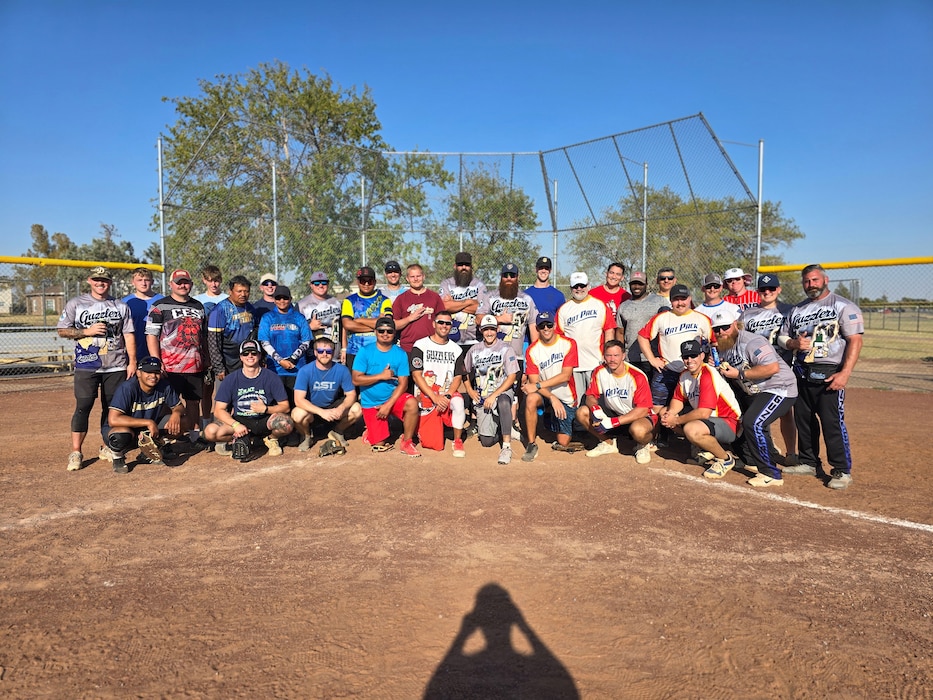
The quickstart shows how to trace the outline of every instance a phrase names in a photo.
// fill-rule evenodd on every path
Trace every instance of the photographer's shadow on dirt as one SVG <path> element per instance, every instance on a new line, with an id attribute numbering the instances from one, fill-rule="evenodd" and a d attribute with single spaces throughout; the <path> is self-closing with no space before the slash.
<path id="1" fill-rule="evenodd" d="M 474 609 L 465 615 L 458 633 L 446 655 L 435 671 L 425 690 L 424 700 L 441 700 L 461 698 L 533 698 L 537 700 L 567 700 L 579 698 L 579 693 L 569 672 L 538 637 L 528 624 L 506 590 L 493 582 L 482 587 L 477 594 Z"/>

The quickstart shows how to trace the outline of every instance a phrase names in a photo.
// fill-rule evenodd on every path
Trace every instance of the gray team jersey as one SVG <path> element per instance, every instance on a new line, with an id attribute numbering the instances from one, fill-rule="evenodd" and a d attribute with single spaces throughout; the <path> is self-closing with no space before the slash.
<path id="1" fill-rule="evenodd" d="M 503 299 L 498 293 L 487 296 L 486 304 L 480 306 L 477 315 L 481 316 L 487 313 L 498 316 L 507 312 L 512 314 L 512 324 L 500 323 L 497 336 L 501 340 L 510 346 L 519 358 L 524 357 L 524 339 L 529 322 L 534 322 L 537 315 L 537 309 L 531 296 L 521 290 L 514 299 Z"/>
<path id="2" fill-rule="evenodd" d="M 332 340 L 339 350 L 340 346 L 341 317 L 342 301 L 329 296 L 322 300 L 316 299 L 312 293 L 298 301 L 298 309 L 308 321 L 317 318 L 324 328 L 312 332 L 315 338 L 326 337 Z"/>
<path id="3" fill-rule="evenodd" d="M 488 294 L 485 284 L 475 277 L 471 281 L 469 285 L 465 287 L 456 286 L 455 279 L 451 277 L 443 281 L 439 287 L 438 294 L 442 297 L 449 295 L 455 302 L 470 299 L 477 299 L 480 308 L 482 308 Z M 476 313 L 471 314 L 461 311 L 453 314 L 453 324 L 449 339 L 461 345 L 471 345 L 477 342 Z"/>
<path id="4" fill-rule="evenodd" d="M 624 341 L 626 348 L 626 358 L 629 363 L 646 361 L 637 340 L 639 331 L 663 308 L 670 308 L 670 300 L 655 293 L 650 293 L 639 300 L 629 299 L 621 303 L 616 314 L 616 322 L 617 326 L 624 329 Z"/>
<path id="5" fill-rule="evenodd" d="M 793 352 L 779 347 L 777 339 L 780 331 L 792 307 L 790 304 L 779 302 L 775 308 L 750 307 L 742 312 L 739 320 L 743 322 L 746 331 L 765 337 L 776 349 L 780 357 L 789 365 L 793 365 Z"/>
<path id="6" fill-rule="evenodd" d="M 756 381 L 748 380 L 729 380 L 739 385 L 748 394 L 755 394 L 765 392 L 788 398 L 795 398 L 798 394 L 796 379 L 791 369 L 778 355 L 775 349 L 765 337 L 746 331 L 740 330 L 735 346 L 723 354 L 722 361 L 738 369 L 746 369 L 757 366 L 778 363 L 779 371 L 768 378 Z"/>
<path id="7" fill-rule="evenodd" d="M 473 386 L 483 399 L 491 395 L 502 383 L 506 376 L 517 373 L 519 369 L 517 358 L 510 346 L 497 339 L 492 345 L 488 346 L 483 342 L 476 343 L 469 350 L 464 360 L 464 371 L 473 375 Z M 503 393 L 510 397 L 514 395 L 511 387 Z"/>
<path id="8" fill-rule="evenodd" d="M 123 301 L 111 298 L 101 300 L 95 299 L 89 292 L 67 301 L 56 327 L 62 329 L 70 328 L 85 329 L 99 322 L 107 323 L 106 335 L 102 337 L 86 337 L 75 340 L 75 370 L 103 373 L 125 370 L 128 364 L 124 335 L 134 335 L 134 328 L 130 308 Z"/>
<path id="9" fill-rule="evenodd" d="M 847 337 L 864 333 L 863 315 L 858 306 L 854 302 L 830 292 L 826 297 L 818 300 L 804 300 L 793 306 L 780 332 L 781 337 L 797 338 L 804 332 L 811 338 L 811 350 L 796 352 L 796 362 L 801 363 L 819 363 L 841 365 L 844 357 Z"/>

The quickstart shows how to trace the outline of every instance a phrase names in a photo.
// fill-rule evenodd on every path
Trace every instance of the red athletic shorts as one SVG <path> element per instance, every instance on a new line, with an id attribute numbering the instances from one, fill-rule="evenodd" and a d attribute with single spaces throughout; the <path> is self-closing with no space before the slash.
<path id="1" fill-rule="evenodd" d="M 377 415 L 380 407 L 362 408 L 363 417 L 367 432 L 367 439 L 371 445 L 385 441 L 389 436 L 389 425 L 387 419 L 381 420 Z M 403 393 L 396 401 L 390 412 L 400 420 L 403 420 L 404 408 L 406 401 L 410 398 L 414 398 L 412 394 L 408 393 Z"/>

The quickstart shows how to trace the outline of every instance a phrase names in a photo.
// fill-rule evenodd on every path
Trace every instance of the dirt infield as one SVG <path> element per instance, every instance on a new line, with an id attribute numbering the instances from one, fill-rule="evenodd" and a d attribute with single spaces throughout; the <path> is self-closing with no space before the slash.
<path id="1" fill-rule="evenodd" d="M 428 452 L 418 461 L 393 452 L 373 456 L 354 441 L 346 457 L 310 458 L 294 450 L 242 464 L 205 452 L 174 468 L 141 465 L 128 475 L 114 475 L 107 463 L 93 461 L 82 472 L 66 473 L 71 395 L 68 381 L 29 384 L 29 391 L 0 394 L 2 576 L 0 580 L 0 696 L 10 697 L 573 698 L 931 698 L 933 685 L 933 481 L 929 472 L 933 395 L 851 388 L 846 403 L 856 465 L 851 489 L 834 493 L 812 477 L 788 477 L 782 490 L 760 493 L 745 485 L 741 472 L 711 484 L 678 444 L 639 467 L 628 454 L 594 459 L 542 450 L 537 462 L 496 466 L 496 453 L 468 440 L 466 461 Z M 100 439 L 89 438 L 85 453 L 96 452 Z"/>

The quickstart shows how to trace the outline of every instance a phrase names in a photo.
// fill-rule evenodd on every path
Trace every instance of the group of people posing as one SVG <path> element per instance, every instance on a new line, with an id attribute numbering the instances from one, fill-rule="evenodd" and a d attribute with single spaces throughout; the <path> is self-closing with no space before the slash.
<path id="1" fill-rule="evenodd" d="M 58 323 L 60 336 L 75 339 L 75 407 L 68 470 L 81 469 L 91 407 L 99 394 L 102 402 L 100 458 L 111 460 L 117 473 L 129 472 L 125 454 L 138 445 L 150 462 L 160 462 L 165 451 L 211 449 L 245 461 L 263 446 L 274 457 L 289 443 L 306 452 L 319 442 L 321 456 L 347 452 L 347 434 L 362 419 L 362 442 L 376 453 L 395 449 L 410 457 L 445 448 L 445 428 L 451 431 L 453 457 L 466 457 L 465 437 L 475 433 L 482 448 L 498 447 L 498 463 L 510 464 L 514 442 L 524 441 L 523 462 L 537 458 L 539 432 L 549 434 L 553 450 L 575 452 L 596 440 L 587 457 L 620 453 L 619 437 L 631 437 L 635 462 L 642 464 L 675 433 L 686 438 L 708 478 L 721 478 L 740 461 L 756 474 L 747 483 L 761 487 L 782 485 L 784 474 L 824 474 L 819 441 L 823 432 L 830 488 L 845 488 L 851 483 L 851 456 L 843 416 L 844 389 L 860 352 L 863 323 L 857 305 L 829 291 L 827 271 L 813 264 L 801 272 L 806 299 L 793 307 L 778 302 L 781 286 L 775 274 L 760 275 L 756 290 L 748 287 L 752 277 L 736 268 L 703 279 L 703 303 L 698 305 L 670 267 L 659 269 L 654 292 L 644 271 L 627 272 L 620 262 L 608 266 L 604 284 L 592 287 L 585 272 L 570 274 L 569 298 L 551 284 L 551 259 L 537 259 L 534 283 L 522 290 L 516 264 L 503 265 L 497 288 L 490 290 L 474 275 L 472 255 L 462 251 L 455 256 L 453 274 L 434 291 L 426 287 L 424 269 L 415 263 L 403 270 L 396 260 L 384 264 L 385 285 L 377 289 L 376 270 L 364 265 L 356 273 L 357 290 L 340 300 L 330 295 L 330 279 L 323 270 L 311 274 L 309 294 L 298 300 L 269 273 L 260 279 L 261 299 L 250 303 L 251 283 L 241 275 L 233 276 L 223 294 L 221 270 L 209 265 L 201 274 L 206 293 L 192 297 L 192 275 L 180 268 L 170 274 L 168 296 L 152 294 L 152 272 L 142 267 L 133 272 L 134 293 L 119 301 L 111 297 L 112 274 L 103 266 L 90 271 L 88 293 L 68 301 Z M 781 456 L 771 439 L 770 426 L 778 419 L 788 454 Z M 391 417 L 400 423 L 401 440 L 393 440 Z"/>

